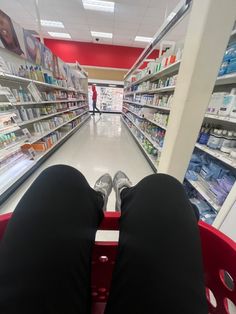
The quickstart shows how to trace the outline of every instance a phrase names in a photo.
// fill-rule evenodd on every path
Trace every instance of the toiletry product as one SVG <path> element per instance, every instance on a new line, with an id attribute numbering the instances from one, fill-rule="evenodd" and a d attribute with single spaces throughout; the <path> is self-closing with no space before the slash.
<path id="1" fill-rule="evenodd" d="M 228 135 L 224 137 L 221 148 L 220 149 L 222 152 L 229 153 L 231 152 L 234 140 L 233 136 L 233 132 L 232 131 L 228 131 L 227 134 Z"/>
<path id="2" fill-rule="evenodd" d="M 222 116 L 229 116 L 230 112 L 236 101 L 236 88 L 233 88 L 230 94 L 224 96 L 224 98 L 223 103 L 219 109 L 219 115 Z"/>

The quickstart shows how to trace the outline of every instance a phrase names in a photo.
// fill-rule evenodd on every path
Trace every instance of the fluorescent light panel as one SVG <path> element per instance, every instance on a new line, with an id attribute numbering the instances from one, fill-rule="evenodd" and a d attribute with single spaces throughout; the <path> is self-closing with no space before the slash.
<path id="1" fill-rule="evenodd" d="M 60 28 L 64 28 L 64 24 L 62 22 L 58 21 L 42 20 L 41 21 L 41 25 L 44 26 L 53 27 Z"/>
<path id="2" fill-rule="evenodd" d="M 99 37 L 104 38 L 112 38 L 113 36 L 113 34 L 111 33 L 101 32 L 91 31 L 91 35 L 94 37 L 96 37 L 101 38 Z"/>
<path id="3" fill-rule="evenodd" d="M 114 8 L 115 4 L 116 3 L 108 1 L 92 0 L 82 0 L 84 8 L 90 10 L 102 11 L 109 12 L 114 12 Z"/>
<path id="4" fill-rule="evenodd" d="M 49 35 L 53 37 L 62 38 L 71 38 L 71 35 L 68 33 L 53 32 L 48 32 Z"/>
<path id="5" fill-rule="evenodd" d="M 135 41 L 144 42 L 151 42 L 153 39 L 154 38 L 141 36 L 136 36 L 135 39 Z"/>

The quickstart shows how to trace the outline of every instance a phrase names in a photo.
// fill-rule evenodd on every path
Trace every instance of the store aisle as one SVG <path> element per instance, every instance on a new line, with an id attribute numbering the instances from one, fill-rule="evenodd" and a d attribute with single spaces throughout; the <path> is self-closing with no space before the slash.
<path id="1" fill-rule="evenodd" d="M 120 115 L 104 114 L 100 117 L 97 115 L 88 122 L 65 143 L 28 179 L 5 203 L 0 206 L 0 214 L 13 211 L 18 201 L 41 171 L 49 166 L 57 164 L 65 164 L 70 165 L 80 170 L 86 177 L 91 186 L 93 186 L 97 178 L 108 171 L 112 176 L 119 169 L 123 170 L 129 176 L 133 183 L 136 183 L 145 176 L 154 172 L 152 170 L 128 131 L 120 119 Z M 114 210 L 115 196 L 113 191 L 108 204 L 108 210 Z"/>

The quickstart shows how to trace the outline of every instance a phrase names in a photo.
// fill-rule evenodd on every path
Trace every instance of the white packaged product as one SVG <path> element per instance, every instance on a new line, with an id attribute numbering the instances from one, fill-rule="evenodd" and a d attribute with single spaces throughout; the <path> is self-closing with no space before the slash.
<path id="1" fill-rule="evenodd" d="M 233 106 L 234 106 L 236 99 L 236 89 L 234 88 L 233 87 L 230 94 L 224 96 L 223 104 L 221 106 L 219 110 L 219 115 L 222 116 L 229 116 L 230 113 Z"/>
<path id="2" fill-rule="evenodd" d="M 236 99 L 232 105 L 230 113 L 230 117 L 233 118 L 235 118 L 236 120 Z"/>
<path id="3" fill-rule="evenodd" d="M 227 136 L 223 139 L 222 145 L 220 149 L 222 152 L 229 153 L 231 152 L 233 143 L 234 142 L 233 133 L 232 131 L 228 131 L 228 132 Z"/>

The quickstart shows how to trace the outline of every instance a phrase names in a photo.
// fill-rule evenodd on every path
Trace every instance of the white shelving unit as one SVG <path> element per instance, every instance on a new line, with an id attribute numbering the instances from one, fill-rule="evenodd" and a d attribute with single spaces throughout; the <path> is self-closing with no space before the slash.
<path id="1" fill-rule="evenodd" d="M 8 190 L 9 188 L 15 184 L 30 171 L 39 166 L 45 159 L 48 156 L 68 138 L 82 126 L 90 117 L 89 115 L 87 118 L 57 141 L 51 148 L 46 151 L 42 153 L 37 154 L 35 159 L 33 160 L 25 159 L 16 164 L 11 167 L 1 175 L 0 182 L 0 193 L 2 194 Z M 65 124 L 69 123 L 69 121 L 65 123 Z M 79 117 L 78 115 L 75 119 Z"/>
<path id="2" fill-rule="evenodd" d="M 161 151 L 161 147 L 154 141 L 152 140 L 150 136 L 140 129 L 137 124 L 134 124 L 136 123 L 131 120 L 133 119 L 130 119 L 125 113 L 121 113 L 137 128 L 137 130 L 141 133 L 142 133 L 145 138 L 158 150 Z"/>
<path id="3" fill-rule="evenodd" d="M 50 106 L 52 113 L 39 116 L 34 115 L 33 119 L 23 121 L 15 120 L 15 124 L 9 127 L 0 130 L 1 135 L 10 133 L 14 133 L 16 137 L 11 145 L 10 141 L 5 148 L 1 147 L 0 152 L 0 171 L 1 175 L 0 184 L 0 203 L 4 202 L 27 177 L 36 169 L 61 145 L 89 119 L 89 112 L 87 91 L 76 90 L 73 88 L 68 88 L 64 86 L 49 84 L 5 73 L 0 73 L 0 84 L 4 87 L 17 90 L 21 87 L 24 93 L 29 93 L 27 87 L 30 83 L 34 83 L 36 88 L 41 95 L 42 98 L 48 95 L 54 100 L 33 101 L 25 102 L 17 102 L 8 99 L 4 89 L 2 89 L 0 104 L 1 109 L 0 116 L 10 114 L 15 115 L 17 110 L 21 115 L 22 106 L 28 114 L 29 109 L 45 107 Z M 60 136 L 61 132 L 56 135 L 58 139 L 52 146 L 48 145 L 48 149 L 41 153 L 36 151 L 31 153 L 32 147 L 37 147 L 35 143 L 44 141 L 43 138 L 48 136 L 63 127 L 79 118 L 83 120 L 75 127 L 61 137 Z M 64 122 L 54 128 L 39 134 L 34 134 L 33 124 L 50 118 L 57 117 L 63 117 Z M 69 113 L 82 109 L 79 115 L 76 111 L 76 116 L 68 115 Z M 84 77 L 85 82 L 81 86 L 86 89 L 87 78 Z M 56 140 L 55 135 L 50 140 Z M 32 99 L 37 99 L 34 95 Z M 34 136 L 29 137 L 30 133 Z M 24 150 L 21 149 L 24 144 Z M 25 129 L 28 130 L 25 134 Z"/>
<path id="4" fill-rule="evenodd" d="M 43 133 L 38 136 L 32 138 L 29 143 L 32 144 L 36 142 L 42 138 L 45 137 L 51 133 L 52 133 L 59 129 L 63 126 L 71 122 L 89 112 L 88 111 L 88 110 L 84 112 L 63 123 L 52 129 L 48 131 Z"/>
<path id="5" fill-rule="evenodd" d="M 170 86 L 147 90 L 130 90 L 147 81 L 153 82 L 167 75 L 171 76 L 174 73 L 178 72 L 182 60 L 170 65 L 157 73 L 153 74 L 147 74 L 140 78 L 126 85 L 124 91 L 123 108 L 127 111 L 141 119 L 145 119 L 155 125 L 166 131 L 168 127 L 160 124 L 145 115 L 141 116 L 133 110 L 128 108 L 126 104 L 133 106 L 138 106 L 141 108 L 147 108 L 159 110 L 167 113 L 171 112 L 171 108 L 157 106 L 136 101 L 136 95 L 140 95 L 145 94 L 149 95 L 154 94 L 171 93 L 175 91 L 175 86 Z M 221 206 L 217 204 L 212 193 L 210 193 L 207 183 L 198 175 L 198 181 L 194 181 L 188 180 L 192 187 L 208 202 L 217 214 L 221 208 Z M 218 150 L 214 150 L 204 145 L 196 143 L 195 147 L 199 150 L 211 156 L 231 169 L 236 172 L 236 160 L 230 157 L 226 154 Z M 218 87 L 222 88 L 226 85 L 236 84 L 236 73 L 232 73 L 224 76 L 218 77 L 215 84 L 216 88 Z M 236 118 L 223 117 L 206 113 L 205 118 L 217 122 L 215 123 L 226 122 L 229 124 L 234 124 L 233 129 L 235 129 L 236 123 Z M 145 137 L 153 146 L 153 141 L 143 132 L 140 129 L 125 113 L 122 113 Z M 150 156 L 148 156 L 139 140 L 136 137 L 136 141 L 150 163 Z M 234 30 L 231 35 L 235 37 L 236 30 Z M 129 129 L 133 137 L 136 135 Z M 128 128 L 128 126 L 128 125 L 124 122 Z"/>
<path id="6" fill-rule="evenodd" d="M 88 105 L 83 105 L 85 106 L 78 106 L 72 107 L 68 109 L 56 112 L 56 113 L 49 114 L 47 115 L 41 116 L 37 118 L 30 120 L 23 121 L 18 123 L 19 126 L 21 126 L 34 123 L 35 122 L 45 119 L 55 116 L 68 112 L 73 111 L 77 109 L 83 108 L 87 106 Z"/>
<path id="7" fill-rule="evenodd" d="M 128 108 L 126 104 L 129 104 L 133 106 L 139 106 L 143 108 L 148 108 L 167 113 L 171 112 L 171 108 L 164 107 L 160 106 L 156 106 L 151 104 L 143 104 L 134 100 L 136 95 L 143 94 L 154 94 L 171 93 L 175 91 L 175 86 L 169 86 L 146 90 L 142 90 L 128 91 L 132 87 L 147 81 L 154 82 L 159 79 L 163 77 L 171 76 L 178 72 L 180 66 L 181 60 L 169 65 L 158 72 L 157 73 L 149 74 L 127 85 L 124 90 L 123 108 L 130 112 L 132 114 L 136 116 L 141 119 L 145 119 L 154 125 L 157 126 L 165 131 L 167 130 L 167 126 L 162 125 L 159 123 L 153 120 L 145 114 L 143 117 L 134 111 Z M 122 113 L 143 135 L 157 150 L 161 151 L 163 149 L 155 143 L 151 138 L 151 137 L 144 132 L 123 112 Z M 144 154 L 149 162 L 153 167 L 153 162 L 150 162 L 150 157 L 144 149 L 140 143 L 137 138 L 136 140 L 139 146 L 142 151 L 144 150 Z M 125 99 L 129 96 L 133 96 L 133 99 Z M 155 171 L 157 171 L 157 162 L 155 165 Z M 135 135 L 132 133 L 133 137 Z"/>
<path id="8" fill-rule="evenodd" d="M 139 147 L 143 153 L 146 158 L 148 159 L 150 164 L 155 172 L 157 172 L 157 163 L 153 156 L 152 156 L 146 152 L 146 151 L 143 146 L 141 142 L 130 128 L 122 116 L 122 120 L 125 125 L 130 132 L 133 137 L 137 143 Z M 139 128 L 138 130 L 143 134 L 143 133 Z M 135 123 L 134 126 L 136 127 Z M 145 137 L 147 136 L 145 135 L 144 135 Z M 126 117 L 129 119 L 127 116 Z M 132 122 L 131 119 L 130 121 Z"/>
<path id="9" fill-rule="evenodd" d="M 213 208 L 216 211 L 214 212 L 219 212 L 221 206 L 220 206 L 214 201 L 213 196 L 209 191 L 209 189 L 205 181 L 199 176 L 198 175 L 198 180 L 196 181 L 191 180 L 187 180 L 198 192 Z"/>

